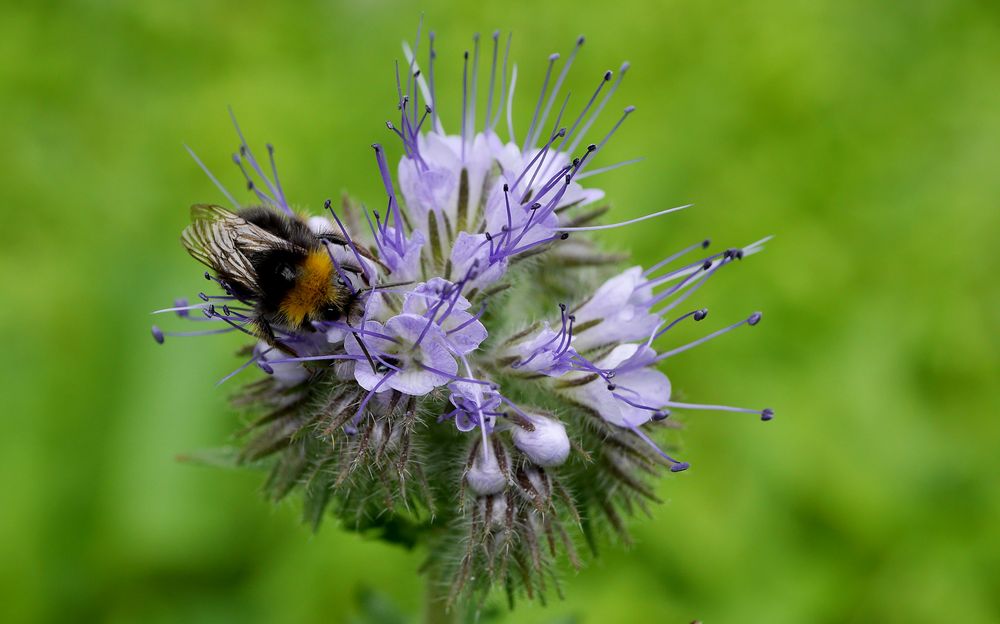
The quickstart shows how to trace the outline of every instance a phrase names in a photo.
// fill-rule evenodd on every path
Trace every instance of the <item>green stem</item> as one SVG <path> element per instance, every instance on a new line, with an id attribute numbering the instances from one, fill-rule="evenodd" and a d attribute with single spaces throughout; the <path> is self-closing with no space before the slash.
<path id="1" fill-rule="evenodd" d="M 448 586 L 442 577 L 440 564 L 434 562 L 425 571 L 426 588 L 425 593 L 425 599 L 424 624 L 452 624 L 457 621 L 456 616 L 456 609 L 448 610 Z"/>

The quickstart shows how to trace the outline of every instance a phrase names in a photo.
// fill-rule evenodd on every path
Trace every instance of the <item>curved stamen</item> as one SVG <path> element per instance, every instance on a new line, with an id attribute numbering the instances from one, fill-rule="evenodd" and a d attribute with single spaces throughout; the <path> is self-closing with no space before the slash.
<path id="1" fill-rule="evenodd" d="M 216 384 L 216 388 L 256 362 L 261 358 L 273 351 L 273 347 L 271 347 L 255 355 L 236 369 L 221 379 Z"/>
<path id="2" fill-rule="evenodd" d="M 641 439 L 649 445 L 660 455 L 669 462 L 671 463 L 670 472 L 680 472 L 686 470 L 690 467 L 690 463 L 678 461 L 663 451 L 638 427 L 633 427 L 629 428 Z"/>
<path id="3" fill-rule="evenodd" d="M 574 48 L 570 53 L 557 79 L 538 124 L 534 136 L 530 137 L 529 144 L 534 145 L 544 125 L 552 106 L 569 71 L 580 49 L 585 42 L 585 37 L 582 35 L 577 38 Z M 562 107 L 565 108 L 565 102 Z M 558 120 L 555 125 L 558 126 Z M 566 99 L 568 102 L 568 95 Z"/>
<path id="4" fill-rule="evenodd" d="M 579 144 L 585 137 L 591 126 L 598 117 L 622 81 L 630 66 L 626 60 L 620 67 L 617 78 L 614 83 L 591 114 L 587 121 L 576 135 L 573 141 L 567 149 L 568 153 L 575 151 Z M 594 174 L 602 170 L 596 170 L 590 173 Z"/>
<path id="5" fill-rule="evenodd" d="M 230 202 L 238 210 L 241 206 L 229 192 L 204 164 L 190 147 L 184 144 L 185 149 L 211 181 Z"/>
<path id="6" fill-rule="evenodd" d="M 559 53 L 554 53 L 549 56 L 549 61 L 531 123 L 524 139 L 521 150 L 522 153 L 527 151 L 531 138 L 534 134 L 543 100 L 546 93 L 554 64 L 560 57 Z"/>
<path id="7" fill-rule="evenodd" d="M 735 329 L 745 324 L 752 326 L 756 325 L 760 320 L 763 315 L 759 312 L 755 312 L 747 318 L 725 328 L 719 330 L 685 345 L 663 353 L 657 356 L 654 361 L 658 362 L 691 349 Z"/>
<path id="8" fill-rule="evenodd" d="M 654 333 L 649 340 L 650 343 L 664 334 L 686 318 L 693 316 L 695 321 L 701 321 L 708 315 L 708 308 L 704 308 L 689 312 L 677 318 L 662 329 L 655 332 Z"/>
<path id="9" fill-rule="evenodd" d="M 629 220 L 613 224 L 579 227 L 559 227 L 554 230 L 563 232 L 586 231 L 594 231 L 612 229 L 640 222 L 667 214 L 679 211 L 693 206 L 693 204 L 688 204 L 656 212 Z"/>

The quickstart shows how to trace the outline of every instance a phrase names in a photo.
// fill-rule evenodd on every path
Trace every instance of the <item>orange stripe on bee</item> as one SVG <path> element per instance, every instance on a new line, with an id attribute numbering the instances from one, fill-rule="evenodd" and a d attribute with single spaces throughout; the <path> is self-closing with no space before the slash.
<path id="1" fill-rule="evenodd" d="M 300 325 L 308 315 L 314 312 L 331 298 L 332 292 L 332 280 L 334 269 L 328 253 L 325 249 L 310 251 L 300 268 L 299 273 L 294 286 L 287 292 L 281 304 L 281 312 L 291 325 Z"/>

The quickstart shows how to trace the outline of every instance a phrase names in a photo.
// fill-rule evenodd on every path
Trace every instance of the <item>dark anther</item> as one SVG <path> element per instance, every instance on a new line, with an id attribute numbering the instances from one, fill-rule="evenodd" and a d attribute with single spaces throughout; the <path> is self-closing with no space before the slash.
<path id="1" fill-rule="evenodd" d="M 155 341 L 159 344 L 164 344 L 164 335 L 162 331 L 156 325 L 152 325 L 151 331 Z"/>
<path id="2" fill-rule="evenodd" d="M 616 385 L 612 383 L 608 383 L 607 388 L 609 391 L 613 391 L 616 389 Z"/>
<path id="3" fill-rule="evenodd" d="M 593 152 L 597 150 L 597 145 L 595 144 L 589 144 L 587 148 L 588 153 L 589 152 Z"/>
<path id="4" fill-rule="evenodd" d="M 559 303 L 558 305 L 561 310 L 561 311 L 565 312 L 565 311 L 567 308 L 566 304 L 562 303 Z"/>
<path id="5" fill-rule="evenodd" d="M 700 321 L 707 317 L 708 313 L 708 308 L 704 309 L 701 309 L 695 312 L 692 318 L 696 321 Z"/>
<path id="6" fill-rule="evenodd" d="M 207 280 L 211 280 L 211 276 L 209 272 L 205 270 L 204 274 L 204 278 Z"/>
<path id="7" fill-rule="evenodd" d="M 701 247 L 704 249 L 711 245 L 711 241 L 710 239 L 706 239 L 701 243 Z"/>
<path id="8" fill-rule="evenodd" d="M 245 157 L 247 152 L 247 149 L 245 145 L 242 145 L 239 150 L 240 154 L 240 155 Z"/>
<path id="9" fill-rule="evenodd" d="M 562 233 L 560 237 L 561 240 L 565 240 L 569 238 L 569 234 L 567 231 L 566 233 Z"/>
<path id="10" fill-rule="evenodd" d="M 506 183 L 504 183 L 503 186 L 503 190 L 505 193 L 509 191 L 509 185 Z"/>
<path id="11" fill-rule="evenodd" d="M 231 316 L 230 310 L 228 306 L 229 305 L 224 305 L 223 308 L 223 312 L 225 316 Z"/>
<path id="12" fill-rule="evenodd" d="M 762 317 L 762 312 L 755 312 L 749 317 L 747 321 L 749 325 L 753 326 L 759 323 Z"/>
<path id="13" fill-rule="evenodd" d="M 541 208 L 541 204 L 536 202 L 537 203 L 533 203 L 530 208 L 532 210 L 536 210 L 540 208 Z"/>
<path id="14" fill-rule="evenodd" d="M 418 78 L 420 76 L 421 72 L 419 69 L 415 71 L 413 75 L 414 78 Z"/>
<path id="15" fill-rule="evenodd" d="M 570 184 L 572 180 L 572 176 L 568 174 L 565 177 L 565 184 L 568 185 Z"/>
<path id="16" fill-rule="evenodd" d="M 262 361 L 258 361 L 259 368 L 269 375 L 273 374 L 274 372 L 273 368 L 267 363 Z"/>
<path id="17" fill-rule="evenodd" d="M 580 163 L 581 162 L 579 158 L 574 158 L 572 162 L 573 167 L 578 167 Z"/>
<path id="18" fill-rule="evenodd" d="M 744 251 L 741 249 L 739 249 L 735 251 L 735 256 L 737 260 L 742 260 L 744 256 Z"/>
<path id="19" fill-rule="evenodd" d="M 268 143 L 267 142 L 266 147 L 266 148 L 270 155 L 273 155 L 274 151 L 274 147 L 272 144 Z"/>
<path id="20" fill-rule="evenodd" d="M 385 123 L 388 129 L 393 130 L 394 128 L 394 124 L 393 126 L 392 122 L 387 120 Z"/>
<path id="21" fill-rule="evenodd" d="M 201 300 L 205 301 L 209 301 L 209 297 L 206 293 L 202 292 L 201 291 L 198 295 Z"/>
<path id="22" fill-rule="evenodd" d="M 663 411 L 657 411 L 653 413 L 652 418 L 653 420 L 658 422 L 666 419 L 670 416 L 669 412 Z"/>
<path id="23" fill-rule="evenodd" d="M 568 317 L 568 318 L 571 322 L 575 322 L 576 318 L 575 315 L 571 314 Z"/>
<path id="24" fill-rule="evenodd" d="M 557 137 L 565 137 L 566 133 L 566 128 L 561 128 L 556 134 Z"/>
<path id="25" fill-rule="evenodd" d="M 432 110 L 431 106 L 425 104 L 425 111 L 428 115 L 429 114 L 433 111 Z"/>
<path id="26" fill-rule="evenodd" d="M 604 79 L 605 81 L 609 81 L 610 80 L 612 76 L 612 72 L 611 70 L 607 70 L 604 75 Z"/>
<path id="27" fill-rule="evenodd" d="M 583 45 L 585 41 L 585 37 L 582 35 L 580 35 L 577 41 L 577 45 Z"/>
<path id="28" fill-rule="evenodd" d="M 605 375 L 607 379 L 613 379 L 616 375 L 616 371 L 612 370 L 608 370 L 610 371 L 606 371 Z"/>
<path id="29" fill-rule="evenodd" d="M 377 154 L 378 153 L 379 153 L 381 149 L 381 148 L 380 144 L 376 143 L 373 143 L 371 146 Z"/>
<path id="30" fill-rule="evenodd" d="M 706 260 L 702 265 L 702 269 L 706 270 L 710 269 L 712 265 L 712 261 L 710 260 Z"/>
<path id="31" fill-rule="evenodd" d="M 249 190 L 253 190 L 254 188 L 254 184 L 252 180 L 248 180 L 247 183 L 247 189 Z"/>
<path id="32" fill-rule="evenodd" d="M 484 233 L 487 241 L 492 241 L 493 239 L 492 235 L 488 232 L 488 231 Z"/>
<path id="33" fill-rule="evenodd" d="M 328 198 L 328 199 L 325 200 L 324 205 L 324 209 L 328 210 L 331 209 L 332 205 L 332 200 Z"/>
<path id="34" fill-rule="evenodd" d="M 774 414 L 773 409 L 769 408 L 765 408 L 765 409 L 761 411 L 761 420 L 766 422 L 772 419 Z"/>
<path id="35" fill-rule="evenodd" d="M 686 470 L 690 468 L 690 464 L 686 462 L 680 462 L 671 466 L 670 469 L 671 472 L 681 472 Z"/>
<path id="36" fill-rule="evenodd" d="M 469 56 L 469 52 L 467 51 L 465 51 L 463 55 L 464 59 L 467 60 Z"/>

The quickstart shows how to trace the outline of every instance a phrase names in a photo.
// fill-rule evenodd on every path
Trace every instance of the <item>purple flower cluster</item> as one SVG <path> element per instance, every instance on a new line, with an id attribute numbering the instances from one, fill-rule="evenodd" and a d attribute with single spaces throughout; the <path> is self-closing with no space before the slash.
<path id="1" fill-rule="evenodd" d="M 327 201 L 328 217 L 312 216 L 307 223 L 316 234 L 337 233 L 345 242 L 326 242 L 341 282 L 357 296 L 355 307 L 341 320 L 314 322 L 308 330 L 277 326 L 278 336 L 295 351 L 287 354 L 260 340 L 248 360 L 266 373 L 283 398 L 269 403 L 279 409 L 319 396 L 331 417 L 312 430 L 364 441 L 356 457 L 367 456 L 375 444 L 405 457 L 413 421 L 426 414 L 428 427 L 452 426 L 468 446 L 468 461 L 456 477 L 488 517 L 506 513 L 508 527 L 531 525 L 514 517 L 520 494 L 535 502 L 557 495 L 561 487 L 552 476 L 578 452 L 583 463 L 599 449 L 585 448 L 576 435 L 575 413 L 598 419 L 625 458 L 646 461 L 630 442 L 632 438 L 676 473 L 690 466 L 660 450 L 650 433 L 675 411 L 706 409 L 755 413 L 769 421 L 772 411 L 676 402 L 662 362 L 735 328 L 760 322 L 759 312 L 680 347 L 662 345 L 680 322 L 705 320 L 708 310 L 681 308 L 716 272 L 760 250 L 765 241 L 708 254 L 708 240 L 689 246 L 650 267 L 632 266 L 594 285 L 575 265 L 604 266 L 607 260 L 585 240 L 586 232 L 628 225 L 688 207 L 679 206 L 620 223 L 593 225 L 604 210 L 583 210 L 604 197 L 602 190 L 583 186 L 584 179 L 634 161 L 594 168 L 612 137 L 635 109 L 627 105 L 604 135 L 592 136 L 591 128 L 612 100 L 629 66 L 601 74 L 590 96 L 569 116 L 564 84 L 583 41 L 582 36 L 557 73 L 559 55 L 552 55 L 526 132 L 516 134 L 512 110 L 518 70 L 494 33 L 484 115 L 478 113 L 479 38 L 464 56 L 462 113 L 458 130 L 446 133 L 436 97 L 434 37 L 429 40 L 426 71 L 417 63 L 419 50 L 404 46 L 407 64 L 403 80 L 397 67 L 397 118 L 385 124 L 401 143 L 403 154 L 393 172 L 385 147 L 374 143 L 375 168 L 386 193 L 379 210 L 337 210 Z M 245 309 L 231 295 L 204 295 L 196 306 L 181 302 L 166 310 L 190 319 L 216 323 L 211 332 L 240 331 L 254 335 Z M 270 177 L 259 167 L 241 133 L 240 153 L 234 157 L 261 205 L 291 213 L 274 168 Z M 533 301 L 524 280 L 557 275 L 569 294 Z M 405 481 L 406 461 L 398 459 L 400 483 Z M 302 432 L 308 417 L 287 425 Z M 614 471 L 627 465 L 624 459 L 611 461 Z M 500 138 L 500 121 L 506 121 L 506 140 Z M 289 434 L 283 443 L 290 446 L 298 439 Z M 154 328 L 154 336 L 161 342 L 166 334 Z M 243 207 L 223 188 L 236 207 Z"/>

